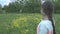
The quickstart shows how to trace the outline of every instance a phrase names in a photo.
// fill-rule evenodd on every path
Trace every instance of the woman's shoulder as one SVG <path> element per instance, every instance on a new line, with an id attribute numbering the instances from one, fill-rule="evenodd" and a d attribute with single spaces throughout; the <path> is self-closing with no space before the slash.
<path id="1" fill-rule="evenodd" d="M 40 24 L 51 24 L 51 21 L 49 20 L 41 20 Z"/>

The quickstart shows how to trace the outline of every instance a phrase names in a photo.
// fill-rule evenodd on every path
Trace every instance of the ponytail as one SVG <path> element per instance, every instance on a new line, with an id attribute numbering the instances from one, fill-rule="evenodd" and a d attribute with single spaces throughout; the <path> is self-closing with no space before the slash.
<path id="1" fill-rule="evenodd" d="M 52 23 L 53 30 L 53 34 L 56 34 L 55 29 L 54 21 L 53 20 L 52 16 L 48 16 L 48 18 Z"/>

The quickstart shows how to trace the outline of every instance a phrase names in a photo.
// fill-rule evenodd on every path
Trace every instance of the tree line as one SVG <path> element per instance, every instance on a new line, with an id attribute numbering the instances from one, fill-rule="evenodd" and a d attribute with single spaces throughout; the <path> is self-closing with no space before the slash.
<path id="1" fill-rule="evenodd" d="M 40 13 L 41 5 L 41 4 L 40 0 L 17 0 L 17 1 L 9 3 L 8 7 L 6 4 L 3 8 L 0 3 L 0 13 Z M 60 13 L 60 0 L 56 0 L 54 3 L 53 1 L 55 9 L 55 13 Z"/>

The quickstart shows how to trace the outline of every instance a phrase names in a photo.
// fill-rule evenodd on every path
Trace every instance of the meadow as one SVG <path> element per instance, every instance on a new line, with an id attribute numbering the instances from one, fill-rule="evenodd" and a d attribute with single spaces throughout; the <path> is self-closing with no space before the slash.
<path id="1" fill-rule="evenodd" d="M 42 19 L 42 15 L 38 13 L 33 13 L 27 14 L 29 13 L 25 14 L 27 13 L 23 13 L 19 14 L 0 14 L 0 34 L 36 34 L 36 32 L 37 26 Z M 60 14 L 54 14 L 54 17 L 56 25 L 55 24 L 56 28 L 56 33 L 59 34 L 60 34 Z"/>

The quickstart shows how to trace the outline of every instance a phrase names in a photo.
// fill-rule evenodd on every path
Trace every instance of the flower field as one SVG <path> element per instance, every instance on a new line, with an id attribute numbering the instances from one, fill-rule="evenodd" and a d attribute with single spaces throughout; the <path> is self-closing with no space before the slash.
<path id="1" fill-rule="evenodd" d="M 20 14 L 0 14 L 0 34 L 36 34 L 36 29 L 38 24 L 41 20 L 42 19 L 42 15 L 38 13 L 33 13 L 29 14 L 24 13 Z M 56 25 L 56 33 L 59 34 L 60 34 L 60 15 L 59 17 L 60 14 L 55 14 L 54 16 L 56 24 L 55 27 Z"/>

